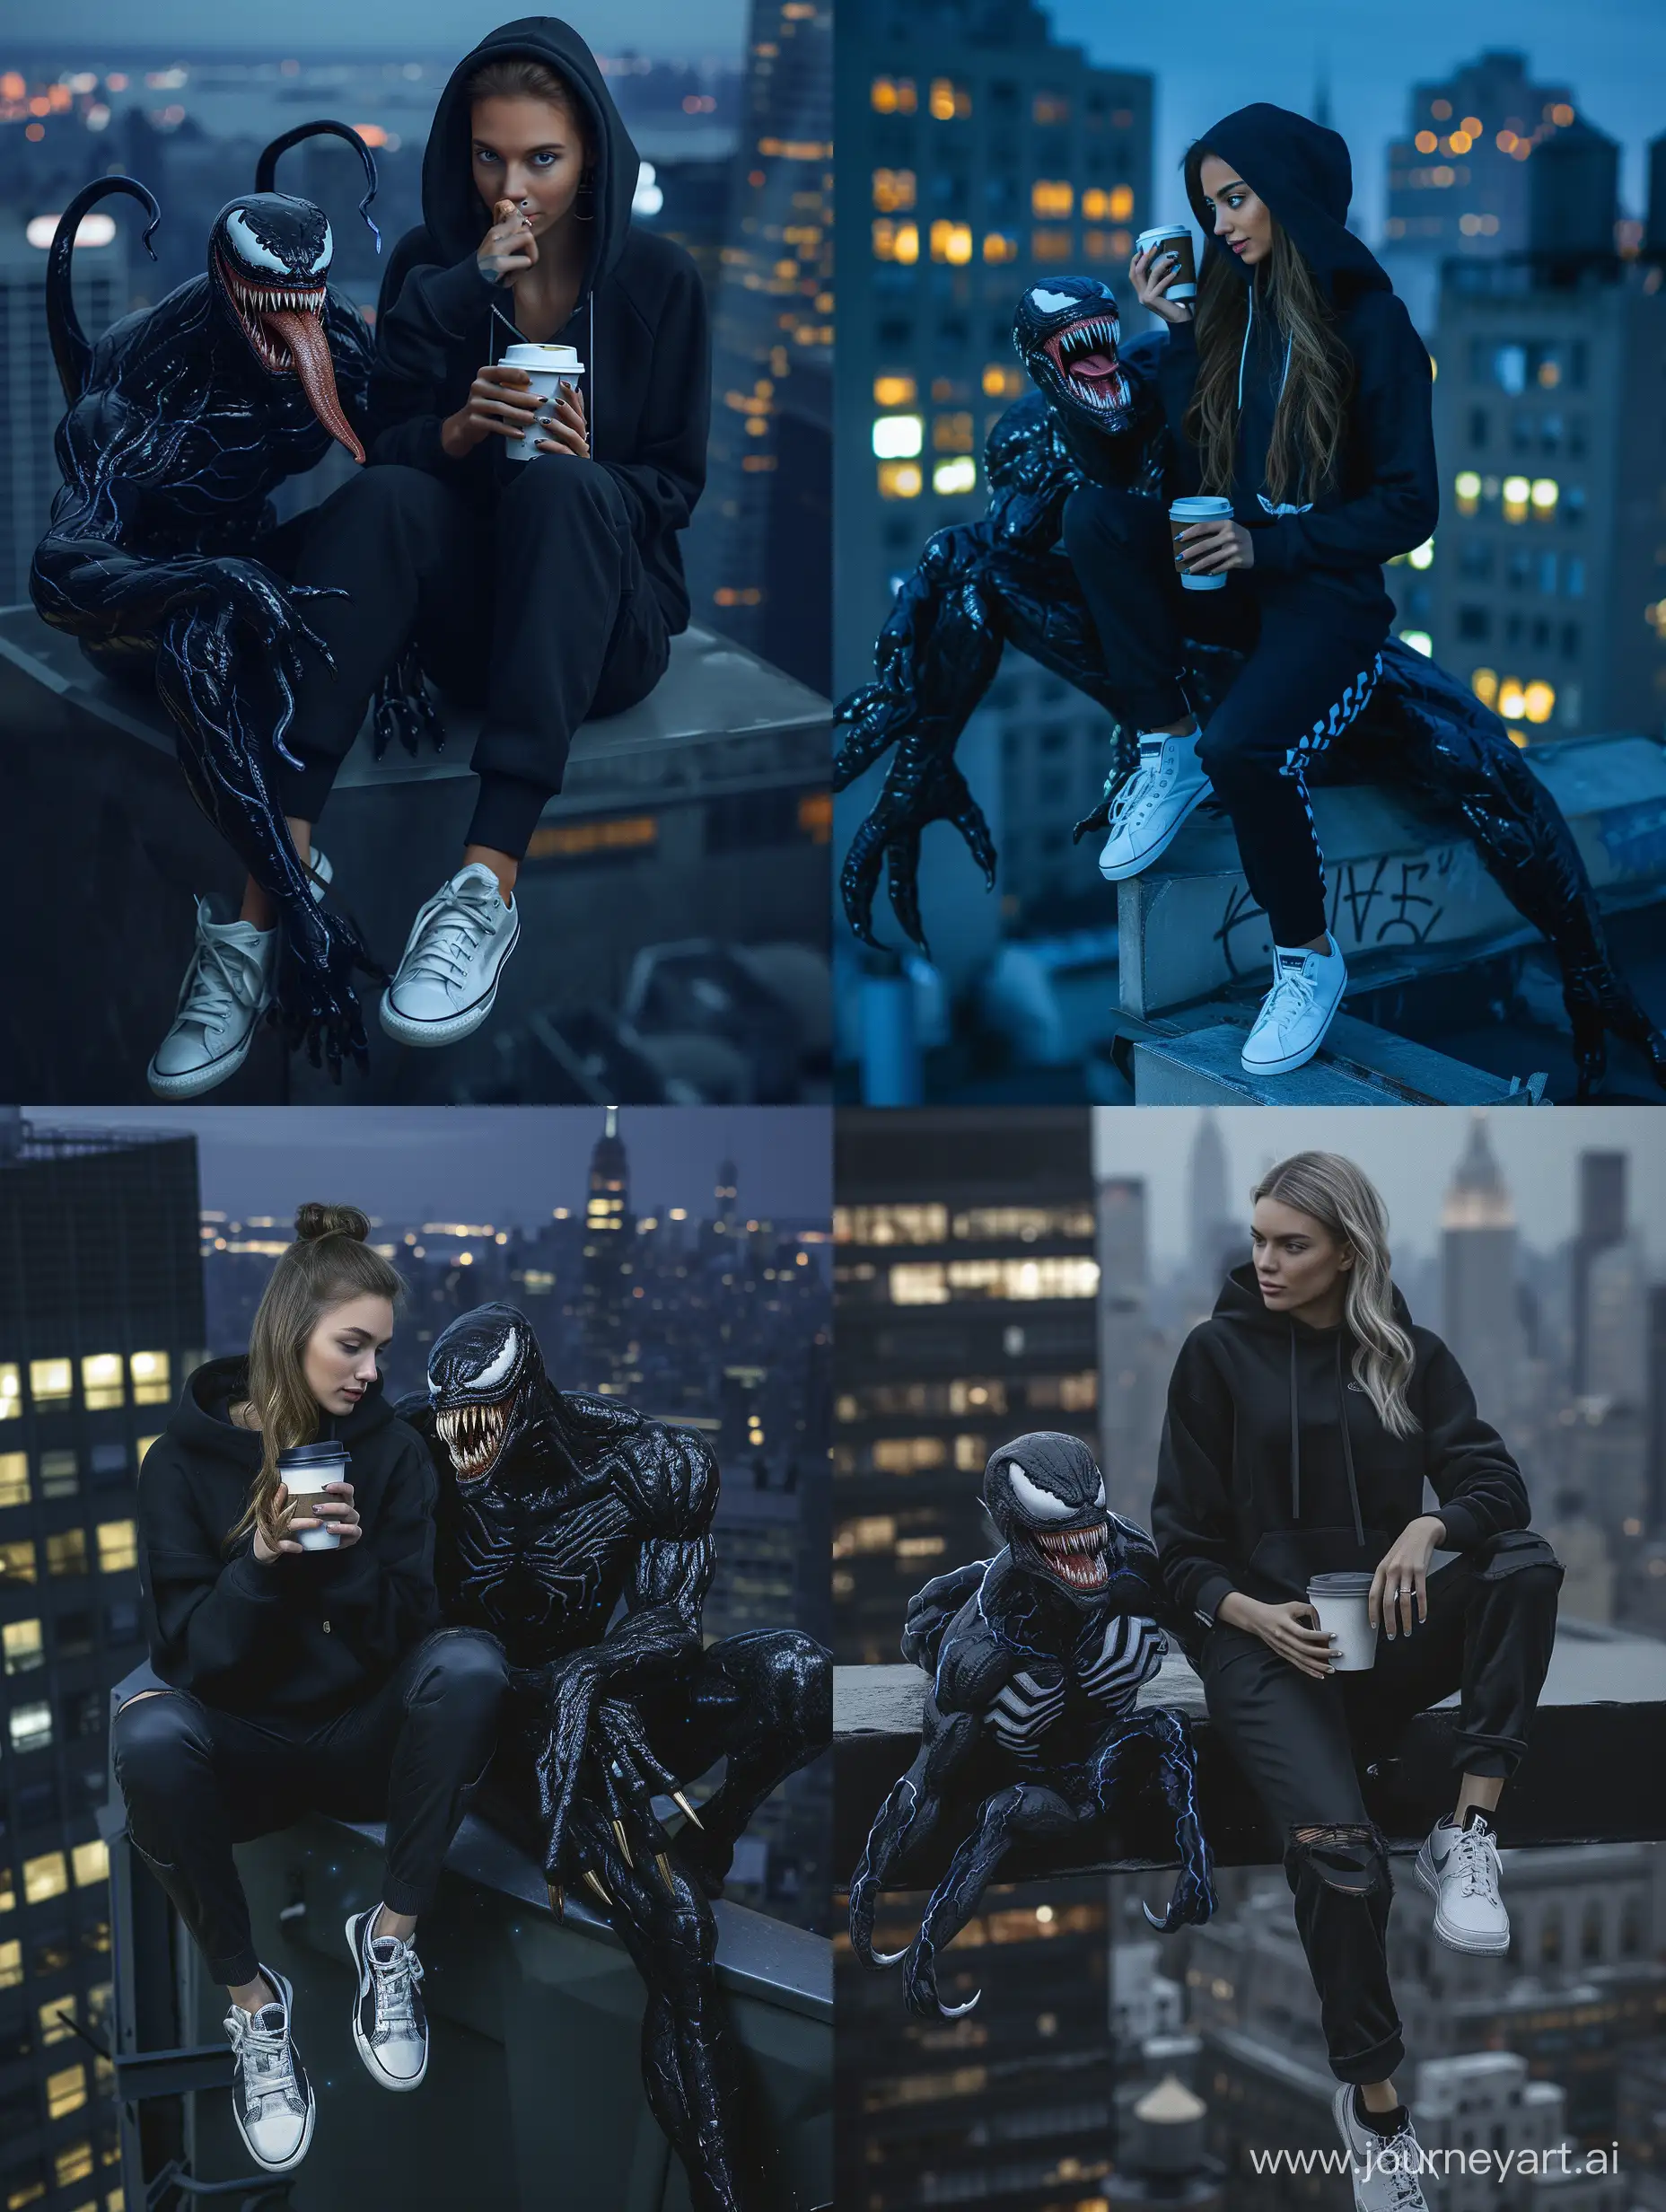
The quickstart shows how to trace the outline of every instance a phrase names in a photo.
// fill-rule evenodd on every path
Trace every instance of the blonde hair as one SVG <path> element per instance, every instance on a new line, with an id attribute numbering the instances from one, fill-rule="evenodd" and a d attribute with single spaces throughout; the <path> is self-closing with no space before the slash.
<path id="1" fill-rule="evenodd" d="M 248 1370 L 248 1400 L 259 1420 L 263 1448 L 261 1463 L 242 1516 L 225 1539 L 228 1546 L 268 1514 L 279 1480 L 280 1453 L 317 1439 L 320 1409 L 305 1379 L 305 1347 L 324 1313 L 359 1296 L 373 1295 L 397 1304 L 406 1288 L 399 1275 L 365 1242 L 371 1224 L 358 1208 L 309 1203 L 301 1207 L 295 1218 L 295 1240 L 278 1259 L 262 1297 L 250 1332 Z"/>
<path id="2" fill-rule="evenodd" d="M 1334 1240 L 1352 1251 L 1355 1264 L 1346 1272 L 1344 1318 L 1356 1342 L 1351 1367 L 1389 1434 L 1401 1438 L 1415 1435 L 1420 1426 L 1407 1394 L 1414 1364 L 1413 1342 L 1393 1314 L 1388 1213 L 1375 1187 L 1356 1163 L 1337 1154 L 1311 1151 L 1293 1155 L 1268 1171 L 1254 1191 L 1255 1201 L 1270 1198 L 1317 1220 Z"/>

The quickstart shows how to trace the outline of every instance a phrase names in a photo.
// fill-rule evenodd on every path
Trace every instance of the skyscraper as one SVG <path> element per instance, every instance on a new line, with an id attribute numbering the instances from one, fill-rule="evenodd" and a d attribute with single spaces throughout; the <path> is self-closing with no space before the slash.
<path id="1" fill-rule="evenodd" d="M 618 1108 L 605 1109 L 604 1128 L 593 1149 L 589 1170 L 583 1243 L 583 1341 L 592 1389 L 610 1389 L 619 1382 L 631 1334 L 630 1295 L 636 1225 L 629 1216 L 627 1156 L 618 1128 Z"/>
<path id="2" fill-rule="evenodd" d="M 1232 1205 L 1227 1154 L 1214 1110 L 1206 1109 L 1200 1119 L 1188 1162 L 1188 1259 L 1198 1295 L 1206 1307 L 1213 1304 L 1223 1275 L 1247 1255 L 1247 1233 L 1240 1208 Z"/>
<path id="3" fill-rule="evenodd" d="M 1099 1376 L 1100 1460 L 1111 1509 L 1148 1526 L 1162 1393 L 1146 1365 L 1150 1327 L 1146 1189 L 1143 1179 L 1112 1176 L 1100 1180 L 1097 1195 L 1099 1280 Z"/>
<path id="4" fill-rule="evenodd" d="M 1621 1152 L 1588 1150 L 1579 1154 L 1579 1207 L 1577 1228 L 1572 1249 L 1573 1276 L 1573 1341 L 1571 1382 L 1575 1396 L 1587 1396 L 1593 1391 L 1591 1297 L 1591 1270 L 1600 1255 L 1624 1242 L 1627 1234 L 1627 1155 Z"/>
<path id="5" fill-rule="evenodd" d="M 1490 1146 L 1485 1115 L 1478 1112 L 1473 1117 L 1468 1145 L 1453 1173 L 1442 1214 L 1442 1315 L 1445 1338 L 1471 1384 L 1483 1418 L 1508 1430 L 1519 1400 L 1523 1350 L 1516 1291 L 1517 1233 L 1512 1197 Z"/>
<path id="6" fill-rule="evenodd" d="M 4 1649 L 4 1742 L 0 1770 L 0 2202 L 73 2207 L 95 2197 L 94 2175 L 118 2157 L 108 2080 L 68 2023 L 101 2033 L 112 1973 L 105 1853 L 94 1811 L 105 1797 L 108 1688 L 145 1657 L 135 1520 L 136 1468 L 204 1342 L 195 1141 L 186 1137 L 55 1132 L 25 1125 L 15 1108 L 0 1109 L 0 1643 Z"/>

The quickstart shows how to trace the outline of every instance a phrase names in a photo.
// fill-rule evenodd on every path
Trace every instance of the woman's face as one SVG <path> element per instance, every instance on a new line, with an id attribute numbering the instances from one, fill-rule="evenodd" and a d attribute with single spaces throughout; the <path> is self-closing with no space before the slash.
<path id="1" fill-rule="evenodd" d="M 1213 232 L 1242 263 L 1251 267 L 1265 259 L 1272 250 L 1272 216 L 1267 206 L 1237 176 L 1236 171 L 1214 154 L 1207 154 L 1200 164 L 1199 180 L 1212 221 Z"/>
<path id="2" fill-rule="evenodd" d="M 378 1378 L 377 1356 L 391 1339 L 394 1311 L 389 1299 L 366 1293 L 326 1310 L 315 1325 L 303 1351 L 303 1373 L 308 1387 L 322 1411 L 338 1416 L 347 1415 Z"/>
<path id="3" fill-rule="evenodd" d="M 1263 1303 L 1271 1311 L 1297 1315 L 1315 1325 L 1327 1326 L 1340 1319 L 1354 1254 L 1317 1219 L 1273 1198 L 1265 1196 L 1255 1203 L 1251 1228 L 1252 1259 Z"/>
<path id="4" fill-rule="evenodd" d="M 570 212 L 586 163 L 586 148 L 573 114 L 553 103 L 526 96 L 497 96 L 476 101 L 471 107 L 472 172 L 477 190 L 488 211 L 502 198 L 523 203 L 534 237 L 545 233 Z"/>

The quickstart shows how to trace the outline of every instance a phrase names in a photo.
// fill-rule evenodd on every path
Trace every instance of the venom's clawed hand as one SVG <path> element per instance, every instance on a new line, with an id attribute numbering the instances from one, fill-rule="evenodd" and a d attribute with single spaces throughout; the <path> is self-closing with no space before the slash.
<path id="1" fill-rule="evenodd" d="M 305 1047 L 312 1066 L 328 1066 L 332 1080 L 339 1084 L 345 1057 L 364 1071 L 368 1066 L 368 1045 L 362 1010 L 352 981 L 355 970 L 363 970 L 378 983 L 387 979 L 355 925 L 345 917 L 320 908 L 310 898 L 285 908 L 274 1020 L 291 1051 Z"/>
<path id="2" fill-rule="evenodd" d="M 380 760 L 396 740 L 411 758 L 416 758 L 425 741 L 437 752 L 444 750 L 445 730 L 437 712 L 415 645 L 408 645 L 377 688 L 373 703 L 373 745 L 375 758 Z"/>

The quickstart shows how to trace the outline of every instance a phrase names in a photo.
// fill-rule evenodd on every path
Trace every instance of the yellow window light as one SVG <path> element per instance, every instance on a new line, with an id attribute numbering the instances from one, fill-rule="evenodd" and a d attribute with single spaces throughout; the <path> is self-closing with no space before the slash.
<path id="1" fill-rule="evenodd" d="M 959 266 L 969 263 L 973 255 L 973 239 L 970 224 L 944 218 L 932 223 L 930 233 L 930 248 L 932 260 Z"/>
<path id="2" fill-rule="evenodd" d="M 878 218 L 872 223 L 871 233 L 872 254 L 876 260 L 910 265 L 916 263 L 919 256 L 919 236 L 917 225 L 911 222 L 898 223 L 888 218 Z"/>
<path id="3" fill-rule="evenodd" d="M 882 77 L 872 79 L 870 96 L 872 111 L 882 114 L 916 112 L 917 104 L 916 92 L 913 80 Z"/>
<path id="4" fill-rule="evenodd" d="M 1469 154 L 1474 142 L 1472 136 L 1466 130 L 1458 130 L 1451 133 L 1449 141 L 1449 148 L 1453 154 L 1460 156 Z"/>
<path id="5" fill-rule="evenodd" d="M 1411 550 L 1407 557 L 1409 565 L 1416 569 L 1425 570 L 1432 566 L 1434 554 L 1434 540 L 1431 538 Z"/>
<path id="6" fill-rule="evenodd" d="M 872 173 L 872 206 L 881 214 L 890 214 L 913 208 L 916 204 L 916 171 L 905 169 L 876 168 Z"/>
<path id="7" fill-rule="evenodd" d="M 910 406 L 917 398 L 917 382 L 913 375 L 893 373 L 880 375 L 874 379 L 873 398 L 878 406 L 891 410 Z"/>
<path id="8" fill-rule="evenodd" d="M 81 1361 L 83 1400 L 89 1409 L 101 1409 L 121 1406 L 124 1401 L 122 1357 L 119 1354 L 85 1355 Z"/>
<path id="9" fill-rule="evenodd" d="M 1065 217 L 1072 213 L 1074 203 L 1074 189 L 1069 180 L 1041 179 L 1033 182 L 1031 191 L 1032 213 L 1039 217 Z"/>
<path id="10" fill-rule="evenodd" d="M 1433 640 L 1430 633 L 1421 629 L 1409 628 L 1400 630 L 1398 634 L 1401 642 L 1426 657 L 1433 657 Z"/>
<path id="11" fill-rule="evenodd" d="M 937 416 L 933 426 L 933 447 L 938 452 L 964 453 L 973 451 L 973 417 L 969 411 L 956 410 Z"/>
<path id="12" fill-rule="evenodd" d="M 969 89 L 945 77 L 932 80 L 929 95 L 929 110 L 934 119 L 945 120 L 967 118 L 971 112 L 971 100 Z"/>
<path id="13" fill-rule="evenodd" d="M 913 498 L 919 496 L 923 486 L 923 473 L 916 461 L 890 461 L 881 463 L 878 471 L 878 488 L 882 498 Z"/>
<path id="14" fill-rule="evenodd" d="M 1437 136 L 1432 131 L 1425 129 L 1416 134 L 1414 143 L 1417 151 L 1426 155 L 1435 152 L 1438 145 Z"/>
<path id="15" fill-rule="evenodd" d="M 1023 373 L 1016 364 L 987 364 L 982 372 L 982 391 L 987 398 L 1015 398 L 1022 391 Z"/>
<path id="16" fill-rule="evenodd" d="M 1527 720 L 1537 725 L 1548 722 L 1554 711 L 1556 695 L 1554 687 L 1542 679 L 1530 681 L 1524 688 L 1522 710 Z"/>
<path id="17" fill-rule="evenodd" d="M 1548 519 L 1555 514 L 1559 496 L 1559 487 L 1556 480 L 1549 478 L 1539 478 L 1533 480 L 1530 490 L 1530 502 L 1536 514 L 1542 519 Z"/>
<path id="18" fill-rule="evenodd" d="M 1018 242 L 1012 234 L 993 231 L 985 233 L 982 248 L 983 259 L 989 264 L 1003 264 L 1014 260 L 1018 255 Z"/>
<path id="19" fill-rule="evenodd" d="M 912 458 L 922 452 L 924 428 L 922 417 L 913 412 L 881 416 L 874 419 L 872 433 L 872 451 L 876 457 L 884 460 Z"/>
<path id="20" fill-rule="evenodd" d="M 129 1365 L 135 1404 L 166 1403 L 171 1399 L 170 1355 L 164 1351 L 140 1351 L 131 1355 Z"/>
<path id="21" fill-rule="evenodd" d="M 1507 721 L 1520 721 L 1525 715 L 1526 698 L 1525 689 L 1519 679 L 1506 676 L 1499 683 L 1495 710 Z"/>
<path id="22" fill-rule="evenodd" d="M 1477 512 L 1482 491 L 1482 480 L 1478 473 L 1472 470 L 1459 471 L 1454 479 L 1454 491 L 1460 514 L 1469 517 Z"/>
<path id="23" fill-rule="evenodd" d="M 1521 475 L 1504 478 L 1501 487 L 1504 516 L 1506 522 L 1518 523 L 1526 519 L 1530 494 L 1530 480 Z"/>
<path id="24" fill-rule="evenodd" d="M 32 1359 L 29 1364 L 31 1392 L 37 1405 L 60 1403 L 70 1400 L 73 1387 L 72 1362 L 67 1358 Z"/>
<path id="25" fill-rule="evenodd" d="M 935 462 L 933 472 L 933 489 L 936 494 L 948 496 L 969 493 L 977 488 L 978 475 L 976 460 L 969 453 Z"/>
<path id="26" fill-rule="evenodd" d="M 15 1363 L 0 1363 L 0 1420 L 21 1417 L 22 1400 L 20 1370 Z"/>
<path id="27" fill-rule="evenodd" d="M 1489 707 L 1495 706 L 1498 690 L 1498 678 L 1495 672 L 1487 667 L 1477 667 L 1471 672 L 1471 691 L 1482 704 Z"/>

